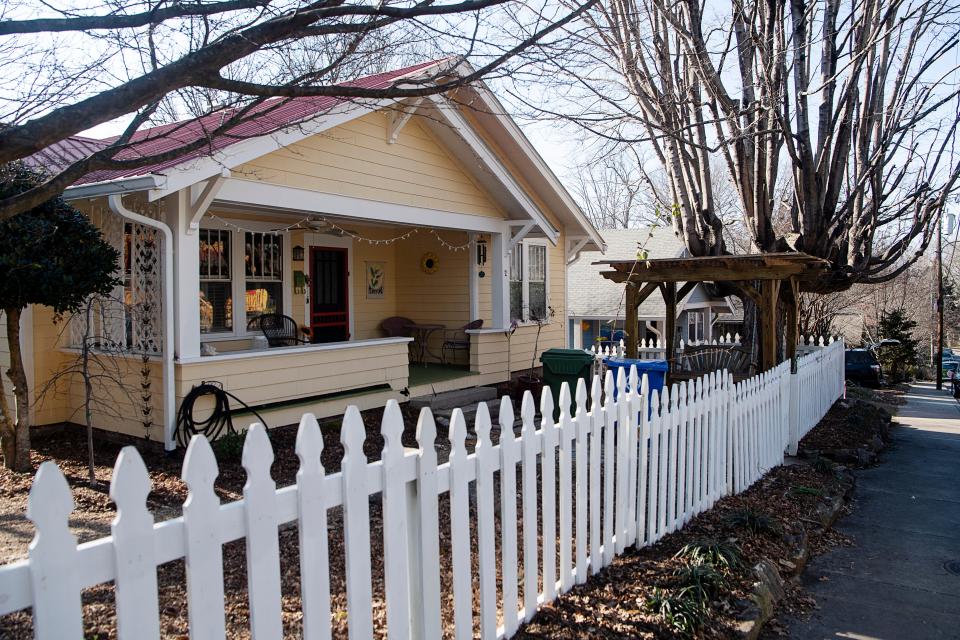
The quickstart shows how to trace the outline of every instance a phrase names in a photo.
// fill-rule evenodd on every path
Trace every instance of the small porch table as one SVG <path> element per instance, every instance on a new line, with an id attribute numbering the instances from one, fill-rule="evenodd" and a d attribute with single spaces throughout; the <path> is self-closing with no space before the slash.
<path id="1" fill-rule="evenodd" d="M 411 323 L 404 326 L 410 331 L 414 341 L 414 355 L 415 363 L 426 367 L 425 359 L 427 354 L 436 357 L 435 354 L 429 353 L 427 346 L 430 337 L 434 332 L 446 329 L 444 324 L 431 324 Z"/>

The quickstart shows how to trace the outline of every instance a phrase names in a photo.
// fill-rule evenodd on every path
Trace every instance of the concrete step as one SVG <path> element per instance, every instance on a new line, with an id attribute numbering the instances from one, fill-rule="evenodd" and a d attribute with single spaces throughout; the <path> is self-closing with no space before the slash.
<path id="1" fill-rule="evenodd" d="M 458 407 L 465 409 L 478 403 L 497 399 L 497 393 L 495 387 L 476 387 L 472 388 L 455 390 L 434 395 L 423 396 L 409 399 L 410 408 L 418 409 L 428 407 L 437 415 L 444 411 L 449 412 Z"/>

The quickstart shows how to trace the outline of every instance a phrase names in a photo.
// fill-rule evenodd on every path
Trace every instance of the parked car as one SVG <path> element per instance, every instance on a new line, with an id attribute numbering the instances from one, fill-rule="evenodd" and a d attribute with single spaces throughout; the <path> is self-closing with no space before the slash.
<path id="1" fill-rule="evenodd" d="M 878 386 L 883 384 L 883 374 L 881 365 L 873 352 L 865 349 L 848 349 L 845 353 L 845 374 L 847 379 L 868 386 Z"/>
<path id="2" fill-rule="evenodd" d="M 959 367 L 960 369 L 960 360 L 949 359 L 951 360 L 944 359 L 942 365 L 942 375 L 944 379 L 951 380 L 955 378 Z"/>

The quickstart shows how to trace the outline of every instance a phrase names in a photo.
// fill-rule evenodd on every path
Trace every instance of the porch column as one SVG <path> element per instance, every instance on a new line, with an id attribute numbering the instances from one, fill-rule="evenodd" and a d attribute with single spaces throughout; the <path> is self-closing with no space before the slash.
<path id="1" fill-rule="evenodd" d="M 479 304 L 478 293 L 477 270 L 477 234 L 470 231 L 469 236 L 468 280 L 469 298 L 470 311 L 469 318 L 470 322 L 479 318 Z"/>
<path id="2" fill-rule="evenodd" d="M 199 261 L 199 232 L 190 228 L 191 217 L 190 210 L 189 191 L 185 189 L 169 196 L 169 218 L 168 223 L 173 233 L 175 322 L 175 352 L 178 358 L 200 357 Z"/>
<path id="3" fill-rule="evenodd" d="M 509 247 L 508 236 L 503 232 L 491 234 L 491 243 L 492 263 L 491 276 L 492 316 L 494 328 L 506 328 L 510 324 L 509 275 Z"/>

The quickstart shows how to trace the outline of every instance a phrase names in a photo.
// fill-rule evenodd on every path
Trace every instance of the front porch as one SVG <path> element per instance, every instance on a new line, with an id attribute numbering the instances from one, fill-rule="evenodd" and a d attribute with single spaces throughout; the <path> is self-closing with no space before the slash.
<path id="1" fill-rule="evenodd" d="M 330 216 L 303 217 L 278 211 L 232 212 L 215 206 L 201 219 L 195 234 L 199 259 L 195 278 L 183 268 L 177 282 L 182 313 L 178 319 L 180 348 L 176 379 L 178 404 L 193 385 L 214 379 L 244 402 L 268 413 L 271 427 L 296 421 L 305 409 L 321 417 L 340 414 L 348 404 L 375 406 L 390 398 L 399 400 L 504 381 L 508 379 L 507 358 L 489 354 L 506 348 L 504 330 L 493 328 L 510 312 L 501 301 L 509 286 L 503 276 L 498 281 L 490 274 L 505 273 L 494 256 L 508 245 L 505 234 L 397 224 Z M 296 327 L 291 340 L 283 346 L 270 346 L 255 320 L 262 314 L 282 314 Z M 189 310 L 190 291 L 200 291 L 196 316 Z M 485 329 L 467 332 L 460 328 L 479 319 Z"/>

